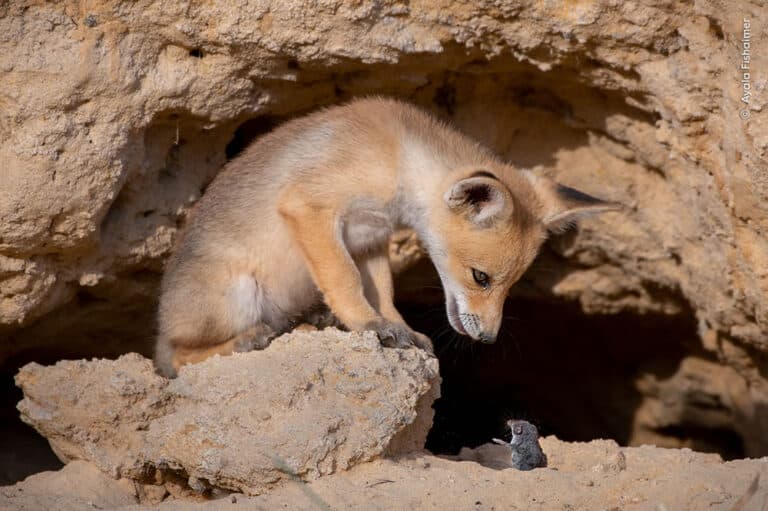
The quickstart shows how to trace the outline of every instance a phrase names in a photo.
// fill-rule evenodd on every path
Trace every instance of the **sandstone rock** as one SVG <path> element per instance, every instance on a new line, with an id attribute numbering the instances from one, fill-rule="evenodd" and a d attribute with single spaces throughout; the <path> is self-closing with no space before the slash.
<path id="1" fill-rule="evenodd" d="M 755 418 L 754 408 L 757 404 L 752 396 L 749 383 L 732 368 L 695 357 L 688 357 L 682 360 L 674 373 L 665 378 L 660 378 L 647 373 L 637 380 L 637 388 L 645 396 L 635 413 L 632 439 L 638 444 L 651 444 L 661 446 L 679 446 L 679 440 L 661 434 L 677 427 L 694 427 L 698 424 L 708 424 L 713 436 L 722 435 L 732 429 L 739 433 L 744 440 L 746 453 L 759 453 L 768 451 L 768 438 L 765 434 L 765 424 Z M 685 446 L 698 450 L 712 450 L 704 441 L 698 441 Z"/>
<path id="2" fill-rule="evenodd" d="M 18 405 L 23 419 L 46 437 L 62 460 L 87 459 L 114 478 L 129 478 L 143 482 L 159 482 L 181 476 L 198 493 L 213 487 L 258 494 L 288 478 L 313 479 L 383 455 L 422 448 L 431 422 L 431 404 L 439 392 L 437 360 L 421 350 L 383 349 L 374 333 L 352 334 L 329 329 L 319 332 L 298 332 L 277 338 L 267 350 L 211 359 L 183 369 L 174 381 L 155 375 L 151 362 L 133 353 L 115 360 L 63 361 L 50 368 L 31 363 L 20 370 L 16 380 L 26 396 Z"/>

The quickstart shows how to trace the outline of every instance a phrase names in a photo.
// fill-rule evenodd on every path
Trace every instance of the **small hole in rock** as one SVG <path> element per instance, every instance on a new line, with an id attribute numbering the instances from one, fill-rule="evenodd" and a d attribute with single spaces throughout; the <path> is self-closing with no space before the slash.
<path id="1" fill-rule="evenodd" d="M 232 138 L 226 147 L 225 153 L 228 160 L 232 159 L 242 152 L 250 143 L 260 136 L 265 134 L 272 130 L 280 123 L 277 118 L 270 116 L 263 116 L 248 120 L 241 124 L 236 130 Z"/>
<path id="2" fill-rule="evenodd" d="M 709 24 L 709 30 L 717 39 L 722 40 L 724 39 L 724 32 L 722 26 L 719 21 L 714 18 L 708 15 L 707 17 Z"/>

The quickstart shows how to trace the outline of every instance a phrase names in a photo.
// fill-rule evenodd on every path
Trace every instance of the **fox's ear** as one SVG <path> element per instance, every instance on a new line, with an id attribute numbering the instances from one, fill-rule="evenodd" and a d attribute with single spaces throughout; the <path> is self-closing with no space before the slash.
<path id="1" fill-rule="evenodd" d="M 549 231 L 556 232 L 566 229 L 577 220 L 582 217 L 609 211 L 616 211 L 624 209 L 623 205 L 613 202 L 604 201 L 572 188 L 560 184 L 548 178 L 530 175 L 531 181 L 542 205 L 540 216 L 542 222 Z"/>
<path id="2" fill-rule="evenodd" d="M 456 182 L 444 195 L 444 200 L 451 210 L 464 215 L 471 221 L 479 226 L 485 227 L 497 221 L 505 219 L 511 215 L 513 208 L 511 196 L 502 183 L 493 177 L 479 176 L 477 177 L 469 177 Z"/>

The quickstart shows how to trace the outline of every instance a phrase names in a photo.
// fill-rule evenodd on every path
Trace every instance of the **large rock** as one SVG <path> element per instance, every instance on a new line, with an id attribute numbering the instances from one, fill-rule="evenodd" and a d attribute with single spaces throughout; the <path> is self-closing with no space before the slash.
<path id="1" fill-rule="evenodd" d="M 23 367 L 15 379 L 26 395 L 18 406 L 24 420 L 44 435 L 62 460 L 89 460 L 115 478 L 128 478 L 147 483 L 185 478 L 192 489 L 200 491 L 213 487 L 258 494 L 287 478 L 310 479 L 345 469 L 378 456 L 422 449 L 432 418 L 431 404 L 440 392 L 437 360 L 421 350 L 383 349 L 374 333 L 352 334 L 330 329 L 320 332 L 298 332 L 277 338 L 267 350 L 211 359 L 182 369 L 177 379 L 169 380 L 155 374 L 150 361 L 132 353 L 116 360 L 62 361 L 48 368 L 34 363 Z"/>

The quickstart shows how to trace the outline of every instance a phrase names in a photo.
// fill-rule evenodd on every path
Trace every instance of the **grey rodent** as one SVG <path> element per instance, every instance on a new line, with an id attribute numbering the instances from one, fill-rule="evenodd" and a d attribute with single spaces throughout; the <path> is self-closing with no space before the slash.
<path id="1" fill-rule="evenodd" d="M 537 427 L 527 421 L 519 420 L 511 420 L 506 423 L 511 433 L 511 440 L 508 442 L 494 438 L 493 442 L 509 447 L 511 451 L 511 466 L 519 470 L 531 470 L 538 467 L 544 467 L 547 463 L 547 459 L 539 443 L 539 437 Z"/>

